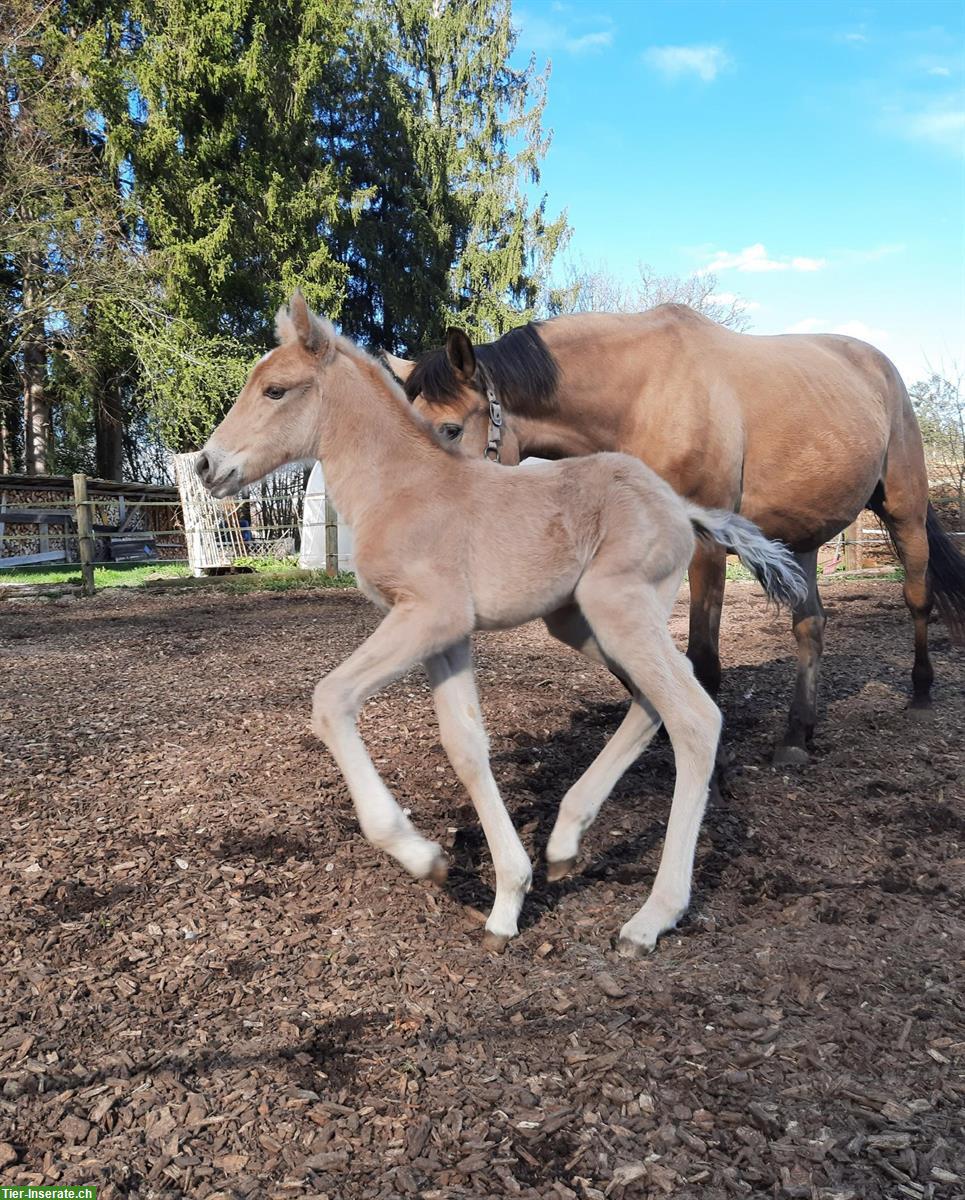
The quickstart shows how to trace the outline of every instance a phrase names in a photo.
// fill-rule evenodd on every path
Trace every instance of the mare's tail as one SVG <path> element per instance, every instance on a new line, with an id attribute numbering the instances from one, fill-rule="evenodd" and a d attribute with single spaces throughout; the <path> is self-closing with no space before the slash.
<path id="1" fill-rule="evenodd" d="M 738 514 L 726 510 L 706 509 L 688 503 L 688 514 L 698 537 L 711 539 L 736 553 L 742 562 L 757 578 L 769 599 L 780 605 L 791 607 L 804 602 L 808 593 L 808 585 L 800 566 L 787 546 L 780 542 L 769 539 L 751 522 Z"/>
<path id="2" fill-rule="evenodd" d="M 942 527 L 934 509 L 929 502 L 926 518 L 926 531 L 928 544 L 930 580 L 935 601 L 954 641 L 965 644 L 965 558 Z"/>

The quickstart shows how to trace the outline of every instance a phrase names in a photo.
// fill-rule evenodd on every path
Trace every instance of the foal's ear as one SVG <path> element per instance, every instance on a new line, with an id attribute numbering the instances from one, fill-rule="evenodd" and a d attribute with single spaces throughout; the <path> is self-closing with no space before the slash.
<path id="1" fill-rule="evenodd" d="M 377 355 L 383 363 L 396 378 L 404 383 L 416 366 L 415 361 L 398 357 L 385 350 L 380 350 Z"/>
<path id="2" fill-rule="evenodd" d="M 296 289 L 293 293 L 287 309 L 280 310 L 276 319 L 276 330 L 281 343 L 286 344 L 296 340 L 310 353 L 325 358 L 329 357 L 334 347 L 334 331 L 330 323 L 312 312 L 309 308 L 300 290 Z"/>
<path id="3" fill-rule="evenodd" d="M 472 344 L 466 333 L 462 330 L 451 326 L 447 331 L 446 350 L 448 360 L 455 373 L 468 382 L 473 378 L 476 370 L 476 358 Z"/>

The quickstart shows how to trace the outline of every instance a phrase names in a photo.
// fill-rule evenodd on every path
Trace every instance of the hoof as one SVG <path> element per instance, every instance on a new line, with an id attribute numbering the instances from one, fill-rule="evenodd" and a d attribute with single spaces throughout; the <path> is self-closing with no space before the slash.
<path id="1" fill-rule="evenodd" d="M 502 954 L 506 948 L 510 939 L 507 935 L 500 935 L 487 930 L 484 934 L 482 943 L 485 950 L 495 954 Z"/>
<path id="2" fill-rule="evenodd" d="M 928 718 L 932 710 L 932 703 L 931 699 L 927 697 L 912 699 L 906 711 L 911 718 L 915 720 L 923 720 Z"/>
<path id="3" fill-rule="evenodd" d="M 567 876 L 574 868 L 576 860 L 575 856 L 570 858 L 547 862 L 547 882 L 555 882 L 560 880 Z"/>
<path id="4" fill-rule="evenodd" d="M 621 957 L 631 959 L 639 959 L 647 957 L 654 948 L 654 944 L 645 944 L 634 941 L 624 936 L 619 938 L 616 945 L 616 951 Z"/>
<path id="5" fill-rule="evenodd" d="M 449 866 L 446 856 L 441 854 L 434 861 L 426 878 L 440 886 L 444 885 L 447 879 Z"/>
<path id="6" fill-rule="evenodd" d="M 810 757 L 808 753 L 803 747 L 792 745 L 780 745 L 775 750 L 772 761 L 774 766 L 785 766 L 789 765 L 802 766 L 808 764 Z"/>

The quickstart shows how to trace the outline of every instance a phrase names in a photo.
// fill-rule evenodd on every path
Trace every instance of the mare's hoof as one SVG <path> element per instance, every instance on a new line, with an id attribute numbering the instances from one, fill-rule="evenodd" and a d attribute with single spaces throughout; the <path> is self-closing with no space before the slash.
<path id="1" fill-rule="evenodd" d="M 930 698 L 915 698 L 911 700 L 906 711 L 913 720 L 923 720 L 928 718 L 932 710 L 932 702 Z"/>
<path id="2" fill-rule="evenodd" d="M 449 867 L 448 861 L 445 855 L 440 854 L 433 863 L 427 876 L 432 882 L 440 886 L 444 885 L 447 879 Z"/>
<path id="3" fill-rule="evenodd" d="M 616 946 L 616 951 L 621 957 L 631 959 L 641 959 L 646 957 L 652 952 L 655 944 L 647 944 L 634 941 L 627 937 L 623 936 L 618 939 Z"/>
<path id="4" fill-rule="evenodd" d="M 773 765 L 778 766 L 802 766 L 808 764 L 810 760 L 809 754 L 803 747 L 792 745 L 779 745 L 774 752 Z"/>
<path id="5" fill-rule="evenodd" d="M 567 876 L 574 868 L 576 861 L 576 856 L 570 858 L 547 862 L 547 882 L 555 882 L 560 880 Z"/>
<path id="6" fill-rule="evenodd" d="M 484 934 L 482 943 L 485 950 L 495 954 L 502 954 L 506 948 L 510 939 L 507 935 L 500 935 L 487 930 Z"/>

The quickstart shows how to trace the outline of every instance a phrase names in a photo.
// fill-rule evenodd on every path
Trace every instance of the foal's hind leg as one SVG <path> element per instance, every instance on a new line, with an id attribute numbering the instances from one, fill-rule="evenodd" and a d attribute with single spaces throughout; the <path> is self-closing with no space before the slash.
<path id="1" fill-rule="evenodd" d="M 660 719 L 646 700 L 637 692 L 620 726 L 597 757 L 564 796 L 546 849 L 547 877 L 550 882 L 561 879 L 571 870 L 576 860 L 582 835 L 596 818 L 602 805 L 618 781 L 644 750 L 660 727 Z M 627 674 L 621 667 L 604 656 L 585 617 L 575 604 L 546 616 L 547 629 L 557 638 L 592 660 L 608 667 L 634 693 Z"/>
<path id="2" fill-rule="evenodd" d="M 820 664 L 823 650 L 826 619 L 817 588 L 817 550 L 795 554 L 808 585 L 807 596 L 803 603 L 794 608 L 792 614 L 792 626 L 798 649 L 798 667 L 795 688 L 784 738 L 775 751 L 773 760 L 776 765 L 804 764 L 809 760 L 807 741 L 811 738 L 816 721 L 817 691 Z"/>
<path id="3" fill-rule="evenodd" d="M 428 660 L 425 664 L 432 688 L 442 743 L 457 775 L 469 794 L 478 814 L 494 863 L 496 886 L 495 904 L 486 922 L 485 943 L 489 949 L 501 950 L 509 938 L 516 936 L 518 916 L 532 879 L 531 865 L 501 798 L 490 768 L 488 742 L 482 720 L 472 667 L 470 645 L 467 639 Z"/>
<path id="4" fill-rule="evenodd" d="M 667 607 L 656 588 L 621 570 L 609 571 L 601 564 L 587 570 L 575 593 L 604 654 L 621 663 L 639 694 L 645 696 L 667 728 L 675 754 L 676 782 L 662 856 L 651 893 L 641 910 L 622 927 L 619 945 L 622 954 L 633 955 L 652 949 L 659 935 L 676 924 L 688 906 L 696 845 L 713 769 L 721 722 L 720 711 L 695 678 L 690 662 L 676 648 L 666 626 Z"/>

